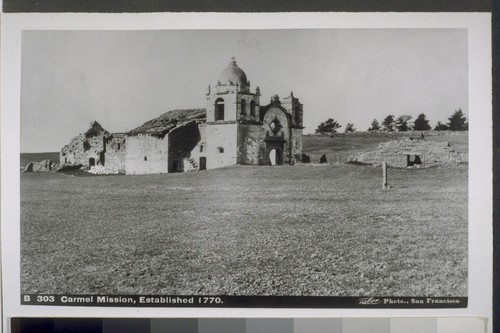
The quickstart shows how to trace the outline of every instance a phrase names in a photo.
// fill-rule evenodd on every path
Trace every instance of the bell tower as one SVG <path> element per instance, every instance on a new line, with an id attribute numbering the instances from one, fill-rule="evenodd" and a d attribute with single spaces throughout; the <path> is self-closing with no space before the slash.
<path id="1" fill-rule="evenodd" d="M 251 122 L 258 122 L 260 115 L 260 93 L 257 88 L 255 93 L 250 92 L 250 84 L 244 71 L 237 64 L 234 56 L 221 74 L 216 84 L 213 88 L 209 86 L 207 94 L 207 116 L 206 120 L 207 142 L 207 168 L 214 168 L 237 164 L 238 144 L 238 128 L 239 124 Z"/>
<path id="2" fill-rule="evenodd" d="M 210 85 L 207 94 L 207 123 L 226 121 L 236 121 L 240 122 L 255 121 L 259 121 L 260 95 L 260 90 L 257 86 L 255 93 L 250 92 L 250 84 L 244 71 L 238 66 L 234 57 L 233 57 L 227 67 L 225 68 L 215 86 L 213 90 Z"/>

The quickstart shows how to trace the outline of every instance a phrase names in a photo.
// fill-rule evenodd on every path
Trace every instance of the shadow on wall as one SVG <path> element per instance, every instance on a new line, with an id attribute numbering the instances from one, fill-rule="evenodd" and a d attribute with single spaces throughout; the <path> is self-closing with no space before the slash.
<path id="1" fill-rule="evenodd" d="M 168 172 L 180 172 L 184 171 L 184 159 L 188 159 L 191 158 L 191 153 L 201 140 L 201 137 L 197 123 L 193 121 L 183 126 L 181 126 L 173 130 L 169 135 L 169 168 Z"/>

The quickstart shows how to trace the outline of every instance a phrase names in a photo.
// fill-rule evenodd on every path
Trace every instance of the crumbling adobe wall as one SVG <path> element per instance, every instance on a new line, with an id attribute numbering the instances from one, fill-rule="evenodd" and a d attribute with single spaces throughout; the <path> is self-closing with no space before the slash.
<path id="1" fill-rule="evenodd" d="M 126 144 L 126 134 L 119 133 L 115 133 L 111 135 L 106 139 L 105 166 L 107 172 L 116 173 L 125 173 L 125 166 Z"/>
<path id="2" fill-rule="evenodd" d="M 127 144 L 125 156 L 125 174 L 145 174 L 168 173 L 168 135 L 163 138 L 159 138 L 151 135 L 139 134 L 140 135 L 128 136 L 126 145 Z"/>
<path id="3" fill-rule="evenodd" d="M 419 167 L 446 166 L 456 166 L 460 164 L 461 158 L 459 154 L 446 142 L 438 142 L 407 138 L 402 140 L 395 140 L 379 144 L 379 148 L 375 151 L 355 154 L 350 158 L 350 162 L 357 162 L 367 164 L 379 165 L 385 161 L 389 167 L 400 168 L 404 168 L 408 167 L 407 158 L 408 154 L 412 156 L 418 155 L 421 161 Z"/>
<path id="4" fill-rule="evenodd" d="M 96 165 L 103 159 L 106 148 L 105 145 L 105 139 L 109 136 L 109 132 L 102 128 L 100 124 L 95 121 L 90 124 L 90 128 L 86 132 L 75 137 L 66 145 L 61 149 L 60 156 L 60 165 L 89 165 L 91 158 Z"/>

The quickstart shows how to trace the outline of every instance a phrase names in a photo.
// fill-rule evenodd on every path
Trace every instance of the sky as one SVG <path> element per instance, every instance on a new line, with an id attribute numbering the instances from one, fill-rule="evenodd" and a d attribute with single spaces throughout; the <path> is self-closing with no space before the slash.
<path id="1" fill-rule="evenodd" d="M 467 29 L 292 29 L 287 30 L 165 30 L 143 31 L 23 31 L 21 69 L 21 152 L 39 152 L 58 151 L 75 136 L 86 131 L 92 121 L 96 120 L 109 132 L 126 132 L 170 110 L 205 107 L 208 84 L 215 86 L 220 75 L 233 56 L 246 74 L 253 92 L 258 85 L 261 92 L 261 105 L 268 104 L 272 95 L 287 96 L 292 92 L 304 106 L 304 133 L 313 133 L 318 124 L 332 117 L 344 127 L 351 122 L 359 130 L 367 130 L 374 118 L 381 122 L 388 115 L 412 115 L 414 120 L 421 112 L 425 114 L 433 127 L 439 121 L 446 123 L 449 116 L 460 107 L 468 117 L 468 70 Z"/>

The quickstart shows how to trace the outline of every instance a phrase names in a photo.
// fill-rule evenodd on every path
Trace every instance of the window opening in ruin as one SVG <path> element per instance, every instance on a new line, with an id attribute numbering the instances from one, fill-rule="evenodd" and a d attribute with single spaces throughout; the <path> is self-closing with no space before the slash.
<path id="1" fill-rule="evenodd" d="M 218 152 L 220 153 L 224 153 L 224 148 L 222 147 L 218 147 Z"/>
<path id="2" fill-rule="evenodd" d="M 95 166 L 95 159 L 93 158 L 89 158 L 89 166 Z"/>
<path id="3" fill-rule="evenodd" d="M 414 155 L 408 154 L 407 157 L 407 167 L 415 166 L 419 166 L 422 164 L 421 157 L 420 159 L 419 155 Z"/>
<path id="4" fill-rule="evenodd" d="M 204 146 L 202 145 L 200 145 L 200 152 L 203 152 L 204 148 Z"/>
<path id="5" fill-rule="evenodd" d="M 215 102 L 215 111 L 214 118 L 215 116 L 215 121 L 222 120 L 224 120 L 224 101 L 222 98 L 218 98 Z"/>
<path id="6" fill-rule="evenodd" d="M 99 157 L 99 161 L 103 167 L 105 164 L 105 155 L 104 151 L 101 151 Z"/>
<path id="7" fill-rule="evenodd" d="M 144 161 L 147 161 L 147 156 L 144 156 Z"/>
<path id="8" fill-rule="evenodd" d="M 250 103 L 250 113 L 252 117 L 255 117 L 256 115 L 256 110 L 255 106 L 256 106 L 254 101 L 252 100 Z"/>
<path id="9" fill-rule="evenodd" d="M 241 101 L 241 109 L 240 113 L 242 116 L 246 116 L 246 102 L 243 98 Z"/>
<path id="10" fill-rule="evenodd" d="M 121 145 L 119 142 L 117 145 L 117 150 L 120 150 L 121 146 Z"/>
<path id="11" fill-rule="evenodd" d="M 66 165 L 67 161 L 67 157 L 65 157 L 65 162 L 64 162 Z"/>
<path id="12" fill-rule="evenodd" d="M 84 141 L 83 144 L 84 151 L 88 151 L 91 147 L 91 146 L 88 141 Z"/>

